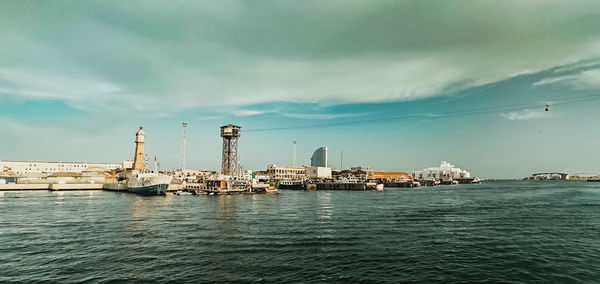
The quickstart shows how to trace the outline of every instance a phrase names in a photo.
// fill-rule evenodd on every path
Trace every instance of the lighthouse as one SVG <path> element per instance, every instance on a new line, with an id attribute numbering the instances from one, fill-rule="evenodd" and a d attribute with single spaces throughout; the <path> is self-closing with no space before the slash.
<path id="1" fill-rule="evenodd" d="M 132 170 L 136 170 L 140 171 L 144 170 L 146 166 L 144 157 L 145 157 L 144 153 L 145 133 L 142 128 L 141 126 L 138 131 L 136 133 L 136 138 L 135 142 L 136 144 L 134 160 Z"/>

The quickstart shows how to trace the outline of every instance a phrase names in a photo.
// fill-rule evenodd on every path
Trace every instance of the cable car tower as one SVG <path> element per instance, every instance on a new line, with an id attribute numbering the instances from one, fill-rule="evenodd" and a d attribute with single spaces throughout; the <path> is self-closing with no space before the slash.
<path id="1" fill-rule="evenodd" d="M 238 140 L 241 135 L 241 127 L 233 124 L 229 124 L 221 127 L 221 136 L 223 139 L 222 162 L 222 174 L 227 175 L 233 176 L 237 176 L 239 171 L 238 148 Z"/>

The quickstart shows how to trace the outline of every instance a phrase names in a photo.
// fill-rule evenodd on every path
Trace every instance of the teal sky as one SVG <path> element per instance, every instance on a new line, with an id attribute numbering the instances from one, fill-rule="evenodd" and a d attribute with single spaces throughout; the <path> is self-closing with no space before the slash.
<path id="1" fill-rule="evenodd" d="M 147 132 L 147 153 L 158 156 L 162 169 L 176 168 L 180 158 L 181 122 L 188 122 L 187 159 L 189 168 L 220 169 L 220 126 L 229 122 L 243 126 L 239 157 L 246 168 L 263 169 L 270 163 L 291 164 L 293 140 L 298 141 L 298 162 L 308 165 L 313 149 L 329 146 L 331 166 L 340 167 L 340 151 L 344 150 L 344 167 L 363 165 L 371 168 L 409 171 L 437 165 L 445 159 L 481 177 L 498 178 L 524 177 L 534 172 L 570 169 L 586 172 L 600 172 L 600 115 L 600 1 L 587 1 L 147 1 L 14 1 L 0 1 L 0 123 L 3 127 L 0 142 L 0 159 L 118 162 L 133 157 L 135 131 L 141 124 Z M 552 111 L 544 112 L 544 104 L 550 104 Z"/>

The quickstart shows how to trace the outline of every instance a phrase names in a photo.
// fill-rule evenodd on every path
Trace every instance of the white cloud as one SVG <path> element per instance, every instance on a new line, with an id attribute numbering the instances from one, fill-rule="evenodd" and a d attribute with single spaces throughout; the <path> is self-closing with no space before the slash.
<path id="1" fill-rule="evenodd" d="M 234 110 L 233 113 L 236 116 L 243 117 L 248 116 L 252 116 L 264 114 L 264 112 L 255 110 L 239 109 L 241 110 Z"/>
<path id="2" fill-rule="evenodd" d="M 507 119 L 512 120 L 529 120 L 542 118 L 545 115 L 549 115 L 544 112 L 545 111 L 527 109 L 525 110 L 517 112 L 501 113 L 500 114 L 501 116 Z"/>
<path id="3" fill-rule="evenodd" d="M 533 84 L 535 86 L 547 85 L 558 84 L 564 84 L 574 89 L 583 89 L 600 88 L 600 69 L 591 69 L 593 70 L 588 70 L 575 74 L 546 78 L 539 81 Z"/>

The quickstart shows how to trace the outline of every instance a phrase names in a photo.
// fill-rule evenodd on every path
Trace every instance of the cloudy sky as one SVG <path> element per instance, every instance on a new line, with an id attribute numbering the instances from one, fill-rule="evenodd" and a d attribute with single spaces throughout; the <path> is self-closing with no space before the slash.
<path id="1" fill-rule="evenodd" d="M 568 169 L 586 172 L 600 172 L 600 114 L 600 2 L 594 1 L 229 1 L 0 1 L 0 122 L 3 127 L 0 142 L 0 159 L 118 162 L 133 157 L 133 136 L 140 124 L 147 131 L 147 153 L 157 156 L 163 169 L 178 167 L 181 144 L 181 122 L 188 122 L 187 159 L 189 168 L 220 169 L 219 125 L 234 123 L 243 126 L 240 148 L 241 163 L 247 168 L 264 169 L 268 163 L 291 164 L 293 140 L 298 141 L 298 162 L 308 164 L 313 150 L 322 146 L 329 147 L 331 166 L 340 167 L 340 152 L 344 150 L 344 167 L 360 165 L 381 169 L 413 170 L 436 165 L 445 159 L 479 176 L 500 178 L 523 177 L 535 172 Z M 549 104 L 552 111 L 544 112 L 544 105 Z"/>

